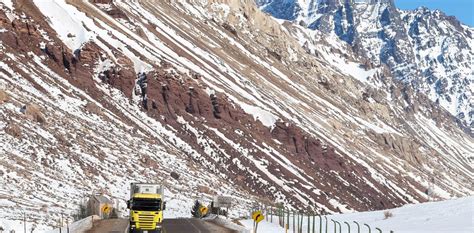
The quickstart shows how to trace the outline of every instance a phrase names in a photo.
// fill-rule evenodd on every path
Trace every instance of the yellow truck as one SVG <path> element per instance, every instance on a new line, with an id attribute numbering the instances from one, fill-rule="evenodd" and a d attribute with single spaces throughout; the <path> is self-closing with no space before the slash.
<path id="1" fill-rule="evenodd" d="M 130 218 L 129 233 L 160 233 L 162 228 L 163 215 L 163 211 L 166 207 L 166 202 L 162 201 L 164 200 L 163 186 L 159 184 L 145 183 L 131 183 L 130 199 L 127 203 L 127 208 L 130 209 Z"/>

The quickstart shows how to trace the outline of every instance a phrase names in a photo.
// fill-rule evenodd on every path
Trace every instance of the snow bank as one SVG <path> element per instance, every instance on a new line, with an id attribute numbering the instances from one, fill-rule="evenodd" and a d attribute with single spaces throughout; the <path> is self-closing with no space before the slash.
<path id="1" fill-rule="evenodd" d="M 73 223 L 70 225 L 69 226 L 69 232 L 80 233 L 82 233 L 92 229 L 93 226 L 93 222 L 100 219 L 100 217 L 96 215 L 93 215 Z M 59 229 L 54 229 L 56 230 L 53 230 L 45 232 L 46 233 L 55 233 L 59 232 Z M 67 229 L 67 227 L 63 227 L 60 232 L 68 232 Z"/>
<path id="2" fill-rule="evenodd" d="M 474 196 L 452 200 L 419 204 L 412 204 L 397 208 L 383 211 L 363 212 L 346 214 L 328 215 L 328 232 L 334 232 L 334 224 L 331 220 L 339 221 L 342 225 L 342 232 L 347 232 L 347 226 L 344 222 L 349 223 L 353 232 L 358 228 L 354 222 L 355 221 L 359 222 L 361 226 L 361 232 L 367 232 L 368 228 L 362 224 L 369 224 L 372 228 L 372 232 L 376 232 L 375 227 L 379 228 L 384 232 L 394 231 L 396 233 L 470 233 L 474 232 Z M 283 228 L 278 226 L 278 218 L 274 216 L 273 223 L 263 221 L 259 224 L 258 233 L 282 233 L 286 231 Z M 242 220 L 241 223 L 248 229 L 252 229 L 253 225 L 252 220 Z M 307 218 L 303 218 L 303 232 L 307 232 Z M 316 232 L 319 232 L 319 218 L 316 218 Z M 392 217 L 386 218 L 384 212 L 391 212 Z M 292 221 L 290 218 L 290 228 L 289 232 L 292 232 Z M 323 232 L 325 232 L 325 222 L 323 217 Z M 311 222 L 311 233 L 312 231 L 312 220 Z"/>

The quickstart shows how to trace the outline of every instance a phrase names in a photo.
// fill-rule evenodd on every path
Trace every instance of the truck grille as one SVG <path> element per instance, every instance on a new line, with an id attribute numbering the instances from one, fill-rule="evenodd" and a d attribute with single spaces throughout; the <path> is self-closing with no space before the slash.
<path id="1" fill-rule="evenodd" d="M 148 229 L 153 230 L 154 228 L 154 215 L 139 215 L 139 224 L 140 229 Z"/>

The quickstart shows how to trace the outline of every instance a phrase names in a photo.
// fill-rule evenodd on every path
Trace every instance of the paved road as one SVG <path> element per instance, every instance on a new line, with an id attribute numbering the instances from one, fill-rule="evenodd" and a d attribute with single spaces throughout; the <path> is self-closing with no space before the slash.
<path id="1" fill-rule="evenodd" d="M 163 233 L 234 233 L 235 231 L 230 230 L 224 227 L 218 225 L 211 222 L 204 221 L 199 219 L 166 219 L 163 223 Z"/>
<path id="2" fill-rule="evenodd" d="M 211 222 L 200 220 L 202 219 L 186 219 L 165 219 L 163 223 L 163 233 L 237 233 L 234 231 L 226 228 Z M 109 220 L 101 220 L 94 223 L 94 228 L 87 233 L 125 233 L 128 226 L 128 219 L 111 219 Z"/>

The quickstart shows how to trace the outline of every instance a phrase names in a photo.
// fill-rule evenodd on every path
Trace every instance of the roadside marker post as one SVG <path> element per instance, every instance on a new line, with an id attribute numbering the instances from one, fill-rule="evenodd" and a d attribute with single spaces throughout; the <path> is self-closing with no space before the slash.
<path id="1" fill-rule="evenodd" d="M 336 221 L 335 221 L 339 227 L 339 233 L 342 233 L 342 226 L 340 222 Z"/>
<path id="2" fill-rule="evenodd" d="M 343 222 L 347 225 L 348 229 L 348 233 L 350 233 L 350 224 L 347 222 Z"/>
<path id="3" fill-rule="evenodd" d="M 311 227 L 310 223 L 311 223 L 310 215 L 308 212 L 307 221 L 307 232 L 310 233 L 311 233 L 310 230 L 310 225 Z"/>
<path id="4" fill-rule="evenodd" d="M 297 213 L 297 224 L 298 224 L 297 228 L 297 232 L 300 233 L 300 223 L 299 225 L 300 221 L 299 218 L 300 220 L 300 215 L 301 214 Z"/>
<path id="5" fill-rule="evenodd" d="M 289 229 L 290 219 L 290 209 L 287 209 L 287 223 Z"/>
<path id="6" fill-rule="evenodd" d="M 320 223 L 320 224 L 319 227 L 320 225 L 320 229 L 319 233 L 322 233 L 322 219 L 321 215 L 316 216 L 319 217 Z"/>
<path id="7" fill-rule="evenodd" d="M 364 223 L 365 227 L 366 225 L 369 230 L 369 233 L 371 233 L 371 229 L 369 225 Z"/>
<path id="8" fill-rule="evenodd" d="M 265 218 L 261 211 L 256 211 L 252 213 L 252 218 L 254 221 L 254 233 L 257 233 L 258 227 L 258 223 L 262 221 Z"/>
<path id="9" fill-rule="evenodd" d="M 324 216 L 325 220 L 325 230 L 326 228 L 325 232 L 328 233 L 328 221 L 327 216 Z"/>
<path id="10" fill-rule="evenodd" d="M 337 228 L 336 223 L 336 221 L 332 219 L 331 220 L 334 224 L 334 233 L 336 233 Z"/>
<path id="11" fill-rule="evenodd" d="M 295 212 L 292 213 L 293 219 L 293 226 L 292 224 L 293 228 L 293 233 L 295 233 Z"/>
<path id="12" fill-rule="evenodd" d="M 201 218 L 207 215 L 208 211 L 208 208 L 204 206 L 201 206 L 200 210 L 201 214 Z"/>
<path id="13" fill-rule="evenodd" d="M 304 213 L 301 214 L 300 225 L 300 233 L 303 233 L 303 223 Z"/>
<path id="14" fill-rule="evenodd" d="M 357 226 L 358 233 L 360 233 L 360 226 L 358 222 L 354 221 L 353 221 Z"/>

